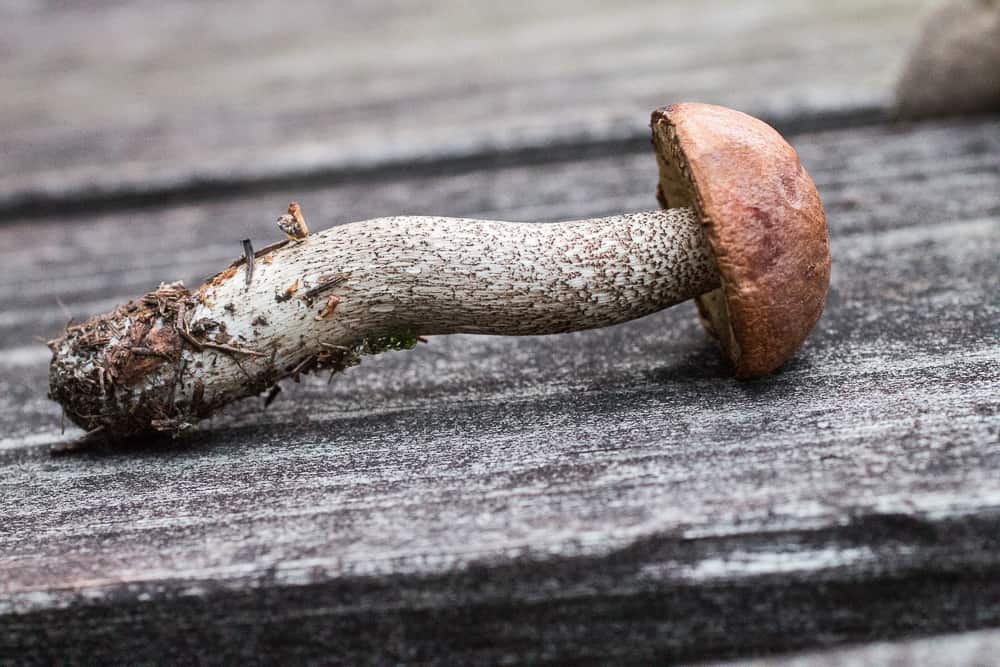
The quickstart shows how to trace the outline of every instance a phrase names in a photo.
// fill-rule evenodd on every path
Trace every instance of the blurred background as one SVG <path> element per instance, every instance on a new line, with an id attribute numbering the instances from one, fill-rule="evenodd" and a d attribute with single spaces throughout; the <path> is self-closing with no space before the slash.
<path id="1" fill-rule="evenodd" d="M 8 218 L 26 204 L 67 207 L 118 196 L 186 190 L 344 170 L 555 145 L 644 137 L 650 109 L 675 100 L 717 102 L 771 119 L 866 111 L 886 105 L 907 44 L 915 37 L 923 0 L 853 0 L 820 4 L 809 0 L 561 2 L 294 2 L 55 2 L 7 0 L 0 5 L 0 129 L 0 211 Z"/>

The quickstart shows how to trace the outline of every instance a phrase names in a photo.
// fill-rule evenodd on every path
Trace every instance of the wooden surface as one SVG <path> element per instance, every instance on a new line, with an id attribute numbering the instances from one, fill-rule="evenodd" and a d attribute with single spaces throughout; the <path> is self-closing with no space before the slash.
<path id="1" fill-rule="evenodd" d="M 833 3 L 792 0 L 712 1 L 536 2 L 469 3 L 458 0 L 429 3 L 377 2 L 157 2 L 89 2 L 83 5 L 24 2 L 0 3 L 0 96 L 0 214 L 28 204 L 63 209 L 102 205 L 110 198 L 144 202 L 177 191 L 211 197 L 248 183 L 257 186 L 309 177 L 332 178 L 376 165 L 399 164 L 558 144 L 574 144 L 645 136 L 649 110 L 667 100 L 696 100 L 725 104 L 771 118 L 835 112 L 849 114 L 884 106 L 926 0 L 849 0 Z"/>
<path id="2" fill-rule="evenodd" d="M 996 664 L 1000 643 L 1000 630 L 988 630 L 927 638 L 880 642 L 873 642 L 867 645 L 849 646 L 788 656 L 752 659 L 743 659 L 717 664 L 721 667 L 903 667 L 918 665 L 989 667 Z"/>
<path id="3" fill-rule="evenodd" d="M 872 656 L 980 656 L 996 633 L 949 636 L 953 653 L 933 653 L 925 636 L 1000 627 L 1000 115 L 893 126 L 880 120 L 898 50 L 918 16 L 913 3 L 808 2 L 688 5 L 632 4 L 626 12 L 586 5 L 568 25 L 562 3 L 538 11 L 502 2 L 475 14 L 461 3 L 422 13 L 402 3 L 279 10 L 257 1 L 238 14 L 227 4 L 91 3 L 86 10 L 25 2 L 0 6 L 5 103 L 0 110 L 0 492 L 0 662 L 315 660 L 348 663 L 634 662 L 745 659 L 809 649 L 810 655 L 768 658 L 861 665 Z M 427 214 L 521 220 L 584 218 L 655 207 L 656 166 L 644 130 L 651 107 L 685 97 L 720 101 L 779 119 L 820 189 L 830 224 L 834 276 L 827 311 L 800 354 L 780 374 L 749 384 L 734 381 L 687 304 L 615 328 L 551 337 L 436 336 L 412 351 L 371 358 L 340 376 L 289 383 L 269 408 L 252 398 L 186 436 L 52 459 L 47 446 L 80 434 L 60 431 L 58 407 L 46 399 L 48 339 L 66 324 L 178 278 L 193 286 L 234 259 L 247 236 L 259 247 L 279 237 L 273 221 L 296 198 L 314 229 L 382 215 Z"/>
<path id="4" fill-rule="evenodd" d="M 220 639 L 227 645 L 212 657 L 357 655 L 375 649 L 382 658 L 444 656 L 463 662 L 494 662 L 503 658 L 719 657 L 910 634 L 969 629 L 1000 623 L 1000 483 L 997 258 L 1000 253 L 1000 117 L 893 127 L 856 128 L 791 137 L 819 186 L 829 214 L 835 270 L 827 313 L 802 352 L 780 375 L 752 384 L 733 382 L 687 305 L 625 325 L 555 338 L 440 337 L 412 352 L 387 354 L 335 378 L 292 383 L 266 412 L 252 400 L 188 438 L 51 460 L 44 445 L 59 438 L 57 408 L 44 399 L 47 352 L 30 337 L 53 335 L 64 321 L 56 296 L 78 317 L 177 277 L 193 282 L 237 254 L 245 232 L 261 242 L 274 237 L 270 219 L 289 193 L 70 218 L 12 221 L 0 229 L 3 265 L 0 478 L 5 513 L 0 538 L 0 655 L 108 655 L 124 650 L 137 657 L 182 656 Z M 648 151 L 295 191 L 316 226 L 396 211 L 530 219 L 577 217 L 648 207 L 656 171 Z"/>

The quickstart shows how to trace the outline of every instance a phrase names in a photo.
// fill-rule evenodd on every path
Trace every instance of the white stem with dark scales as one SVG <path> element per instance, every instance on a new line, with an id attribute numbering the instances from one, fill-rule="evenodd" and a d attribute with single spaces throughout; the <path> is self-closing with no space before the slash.
<path id="1" fill-rule="evenodd" d="M 411 346 L 419 335 L 462 333 L 517 335 L 560 333 L 610 325 L 640 317 L 712 290 L 719 285 L 719 275 L 699 221 L 691 209 L 672 209 L 571 222 L 532 224 L 431 217 L 389 217 L 331 228 L 256 257 L 248 285 L 246 262 L 229 268 L 191 293 L 178 284 L 166 285 L 135 303 L 76 326 L 50 344 L 54 352 L 50 375 L 50 395 L 64 405 L 70 418 L 85 428 L 124 436 L 149 429 L 176 430 L 239 398 L 255 395 L 284 377 L 322 368 L 339 370 L 356 362 L 357 354 Z"/>

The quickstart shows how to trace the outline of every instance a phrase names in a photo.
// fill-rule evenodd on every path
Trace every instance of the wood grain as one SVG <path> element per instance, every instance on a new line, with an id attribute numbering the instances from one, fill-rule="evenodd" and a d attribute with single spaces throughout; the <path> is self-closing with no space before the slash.
<path id="1" fill-rule="evenodd" d="M 867 667 L 873 665 L 964 665 L 987 666 L 996 662 L 997 652 L 1000 648 L 1000 631 L 994 630 L 981 631 L 898 641 L 874 642 L 867 645 L 849 646 L 788 656 L 717 663 L 718 667 L 811 667 Z"/>
<path id="2" fill-rule="evenodd" d="M 0 55 L 4 62 L 0 88 L 0 214 L 7 218 L 21 208 L 69 209 L 113 198 L 135 201 L 293 179 L 321 172 L 332 178 L 359 168 L 472 155 L 559 142 L 567 145 L 645 136 L 649 109 L 683 99 L 720 103 L 772 118 L 876 108 L 885 105 L 907 44 L 915 34 L 924 0 L 852 0 L 828 4 L 799 0 L 710 1 L 537 2 L 469 3 L 458 0 L 430 3 L 305 1 L 289 5 L 262 0 L 247 2 L 145 2 L 81 4 L 18 2 L 0 4 Z"/>
<path id="3" fill-rule="evenodd" d="M 383 354 L 327 383 L 323 376 L 290 385 L 267 411 L 251 400 L 188 437 L 51 460 L 45 446 L 58 438 L 58 410 L 45 399 L 47 353 L 29 337 L 57 333 L 65 320 L 56 298 L 77 316 L 99 311 L 168 279 L 205 277 L 239 254 L 239 238 L 274 239 L 273 218 L 294 194 L 314 226 L 403 212 L 529 220 L 580 218 L 651 207 L 656 168 L 649 152 L 451 173 L 428 174 L 231 199 L 200 206 L 181 204 L 79 217 L 13 221 L 0 229 L 0 606 L 0 658 L 106 658 L 215 660 L 298 658 L 491 664 L 507 659 L 588 661 L 713 658 L 1000 625 L 1000 299 L 996 290 L 1000 233 L 1000 117 L 980 119 L 824 132 L 792 137 L 827 206 L 834 265 L 829 307 L 806 347 L 780 374 L 752 384 L 733 381 L 687 304 L 622 326 L 552 337 L 439 336 L 411 352 Z"/>

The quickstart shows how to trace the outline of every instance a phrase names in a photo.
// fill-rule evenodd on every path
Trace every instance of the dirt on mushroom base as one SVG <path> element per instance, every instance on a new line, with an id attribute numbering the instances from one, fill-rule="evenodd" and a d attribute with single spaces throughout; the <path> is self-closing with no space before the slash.
<path id="1" fill-rule="evenodd" d="M 114 311 L 66 328 L 64 335 L 47 343 L 53 353 L 49 374 L 49 398 L 60 403 L 69 419 L 89 433 L 112 440 L 150 431 L 177 433 L 212 414 L 232 400 L 223 397 L 210 401 L 205 399 L 205 385 L 198 376 L 209 360 L 201 356 L 214 354 L 266 356 L 260 351 L 232 346 L 224 323 L 203 319 L 191 322 L 189 318 L 204 295 L 201 287 L 193 293 L 179 283 L 162 284 L 156 291 L 117 307 Z M 243 397 L 255 396 L 269 389 L 275 395 L 278 381 L 291 377 L 297 381 L 302 374 L 329 370 L 332 375 L 360 363 L 360 356 L 413 348 L 420 339 L 414 331 L 404 330 L 367 335 L 349 345 L 321 345 L 323 349 L 290 367 L 278 368 L 272 354 L 261 372 L 246 373 L 242 382 Z M 219 275 L 202 287 L 232 276 Z M 189 384 L 191 391 L 178 391 Z"/>
<path id="2" fill-rule="evenodd" d="M 80 324 L 67 327 L 63 336 L 47 343 L 53 354 L 49 372 L 49 398 L 58 402 L 72 422 L 89 432 L 98 432 L 111 437 L 148 429 L 168 430 L 185 419 L 185 412 L 199 413 L 203 406 L 183 406 L 184 410 L 173 402 L 173 394 L 183 375 L 183 341 L 178 322 L 183 320 L 186 308 L 194 303 L 189 291 L 178 283 L 166 284 L 138 299 L 119 306 L 110 313 L 96 316 Z"/>

